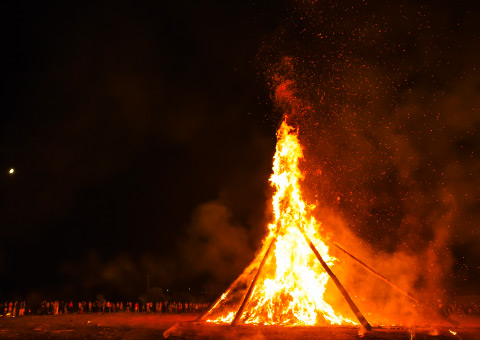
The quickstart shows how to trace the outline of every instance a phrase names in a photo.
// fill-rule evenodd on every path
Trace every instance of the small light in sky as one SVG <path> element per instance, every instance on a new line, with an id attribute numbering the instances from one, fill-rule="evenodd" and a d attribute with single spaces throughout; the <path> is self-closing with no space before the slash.
<path id="1" fill-rule="evenodd" d="M 12 167 L 9 171 L 10 174 L 13 174 L 15 171 Z"/>

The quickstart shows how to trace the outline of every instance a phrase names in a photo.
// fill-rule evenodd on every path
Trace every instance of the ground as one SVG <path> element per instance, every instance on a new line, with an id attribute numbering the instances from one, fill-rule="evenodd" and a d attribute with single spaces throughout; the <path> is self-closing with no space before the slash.
<path id="1" fill-rule="evenodd" d="M 350 327 L 304 327 L 242 326 L 232 327 L 224 325 L 214 325 L 194 322 L 197 314 L 136 314 L 117 313 L 113 314 L 74 314 L 54 316 L 27 316 L 19 318 L 0 318 L 0 339 L 147 339 L 163 339 L 165 335 L 171 340 L 184 339 L 252 339 L 256 340 L 299 339 L 329 339 L 336 340 L 359 339 L 358 328 Z M 363 339 L 387 340 L 434 339 L 480 340 L 480 319 L 475 318 L 461 320 L 461 325 L 453 329 L 458 335 L 451 334 L 448 327 L 425 327 L 413 329 L 398 328 L 376 328 L 372 331 L 365 334 Z"/>

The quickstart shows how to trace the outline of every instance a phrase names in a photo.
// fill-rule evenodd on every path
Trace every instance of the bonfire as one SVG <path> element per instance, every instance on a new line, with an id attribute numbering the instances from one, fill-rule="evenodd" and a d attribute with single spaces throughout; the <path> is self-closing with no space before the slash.
<path id="1" fill-rule="evenodd" d="M 370 326 L 332 270 L 336 262 L 336 258 L 329 254 L 329 249 L 322 234 L 322 224 L 314 218 L 312 212 L 315 206 L 304 201 L 300 184 L 303 177 L 298 165 L 304 154 L 298 138 L 298 131 L 289 125 L 285 117 L 277 133 L 277 143 L 273 166 L 273 173 L 270 180 L 275 189 L 273 200 L 274 221 L 268 225 L 268 233 L 263 242 L 263 247 L 254 260 L 230 287 L 200 319 L 214 323 L 230 323 L 234 325 L 240 322 L 247 324 L 276 325 L 355 325 L 359 323 L 368 330 Z M 357 319 L 353 320 L 337 311 L 325 300 L 324 295 L 329 279 L 334 282 Z M 241 285 L 248 287 L 241 300 L 234 293 Z"/>

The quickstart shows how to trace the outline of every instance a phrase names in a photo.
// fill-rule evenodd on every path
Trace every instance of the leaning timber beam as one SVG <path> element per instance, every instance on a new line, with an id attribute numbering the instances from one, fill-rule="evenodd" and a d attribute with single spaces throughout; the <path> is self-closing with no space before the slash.
<path id="1" fill-rule="evenodd" d="M 234 326 L 238 324 L 245 309 L 246 305 L 249 300 L 250 299 L 259 276 L 270 253 L 273 246 L 276 241 L 276 235 L 271 241 L 267 250 L 261 262 L 253 280 L 243 300 L 241 305 L 236 314 L 234 319 L 231 324 L 231 326 Z"/>
<path id="2" fill-rule="evenodd" d="M 324 269 L 328 274 L 335 284 L 353 312 L 365 330 L 369 331 L 373 328 L 371 326 L 365 318 L 351 298 L 348 293 L 334 273 L 333 273 L 316 248 L 306 233 L 302 226 L 297 225 L 298 228 L 303 235 L 307 243 L 321 264 Z"/>
<path id="3" fill-rule="evenodd" d="M 201 321 L 213 311 L 213 309 L 219 305 L 219 303 L 226 299 L 227 296 L 231 290 L 231 288 L 230 288 L 215 301 L 205 312 L 198 316 L 195 320 L 196 322 L 200 322 Z M 231 285 L 232 287 L 238 280 L 238 279 Z"/>
<path id="4" fill-rule="evenodd" d="M 395 284 L 379 273 L 357 258 L 353 255 L 347 251 L 337 243 L 333 242 L 334 247 L 335 246 L 342 251 L 347 255 L 357 262 L 373 275 L 382 280 L 393 288 L 395 289 L 403 295 L 410 299 L 412 301 L 417 304 L 421 303 L 415 298 L 408 293 L 403 290 Z"/>
<path id="5" fill-rule="evenodd" d="M 369 272 L 389 285 L 418 305 L 424 308 L 433 312 L 433 313 L 438 315 L 446 321 L 453 325 L 458 326 L 459 322 L 443 314 L 438 310 L 434 308 L 430 305 L 424 304 L 407 292 L 403 290 L 395 284 L 379 273 L 377 272 L 362 261 L 354 256 L 354 255 L 350 253 L 338 244 L 334 242 L 332 244 L 342 251 L 347 255 L 357 262 Z"/>

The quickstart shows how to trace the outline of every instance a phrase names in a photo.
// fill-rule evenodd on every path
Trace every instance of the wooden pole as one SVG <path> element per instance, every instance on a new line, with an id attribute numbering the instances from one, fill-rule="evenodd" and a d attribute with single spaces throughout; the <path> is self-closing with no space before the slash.
<path id="1" fill-rule="evenodd" d="M 334 247 L 335 246 L 357 262 L 367 270 L 375 276 L 382 280 L 396 290 L 417 304 L 421 303 L 415 298 L 408 293 L 403 290 L 395 284 L 390 281 L 385 277 L 373 269 L 363 262 L 347 251 L 337 243 L 333 242 Z"/>
<path id="2" fill-rule="evenodd" d="M 220 296 L 207 310 L 196 318 L 195 321 L 198 322 L 202 321 L 218 304 L 226 298 L 231 289 L 228 289 L 225 293 Z M 238 279 L 231 285 L 232 287 L 238 280 Z"/>
<path id="3" fill-rule="evenodd" d="M 300 231 L 303 235 L 306 241 L 317 258 L 320 262 L 322 266 L 336 285 L 340 292 L 363 327 L 369 332 L 372 328 L 371 326 L 360 311 L 351 298 L 348 293 L 339 280 L 331 270 L 327 264 L 323 259 L 318 251 L 304 230 L 301 226 L 297 225 Z"/>
<path id="4" fill-rule="evenodd" d="M 234 319 L 231 324 L 231 326 L 234 326 L 238 324 L 245 309 L 246 305 L 252 294 L 257 281 L 260 274 L 262 270 L 270 252 L 273 247 L 273 246 L 276 241 L 276 236 L 275 236 L 270 243 L 268 248 L 261 262 L 253 280 L 245 296 L 239 309 L 236 314 Z"/>
<path id="5" fill-rule="evenodd" d="M 408 293 L 404 291 L 396 285 L 380 274 L 363 262 L 347 251 L 337 243 L 333 242 L 334 247 L 335 246 L 364 267 L 368 271 L 385 282 L 415 303 L 421 306 L 438 314 L 442 318 L 448 322 L 456 326 L 459 325 L 458 321 L 452 319 L 444 315 L 436 309 L 433 308 L 429 305 L 423 304 L 417 299 L 412 296 Z"/>
<path id="6" fill-rule="evenodd" d="M 438 310 L 429 305 L 422 303 L 417 299 L 412 296 L 408 293 L 404 291 L 385 277 L 373 269 L 363 262 L 347 251 L 337 243 L 333 242 L 334 247 L 335 246 L 364 267 L 368 271 L 385 282 L 415 303 L 420 306 L 427 309 L 432 311 L 437 314 L 442 318 L 453 325 L 458 326 L 459 322 L 443 314 Z"/>
<path id="7" fill-rule="evenodd" d="M 229 293 L 234 290 L 237 285 L 239 281 L 241 281 L 243 275 L 241 275 L 237 277 L 237 278 L 229 287 L 226 292 L 221 295 L 215 302 L 211 304 L 207 310 L 196 318 L 195 321 L 201 321 L 208 315 L 212 312 L 214 308 L 218 306 L 221 301 L 225 300 Z M 248 275 L 254 271 L 252 270 L 247 273 Z"/>

